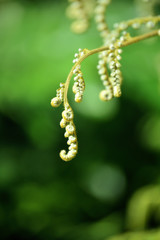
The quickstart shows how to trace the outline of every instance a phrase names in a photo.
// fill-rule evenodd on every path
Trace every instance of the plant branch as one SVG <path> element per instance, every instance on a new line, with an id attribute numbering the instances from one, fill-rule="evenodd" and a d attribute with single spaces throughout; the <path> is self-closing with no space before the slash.
<path id="1" fill-rule="evenodd" d="M 73 70 L 78 66 L 76 65 L 80 65 L 82 61 L 83 61 L 88 57 L 94 54 L 104 51 L 108 51 L 109 54 L 109 46 L 103 46 L 105 47 L 96 48 L 98 49 L 88 50 L 88 51 L 85 55 L 81 57 L 77 63 L 75 63 L 70 72 L 68 76 L 65 84 L 64 95 L 64 106 L 69 104 L 67 98 L 67 94 L 69 86 L 70 81 L 73 75 Z M 121 45 L 122 48 L 127 46 L 141 41 L 155 36 L 158 36 L 160 30 L 154 30 L 154 31 L 135 37 L 134 37 L 129 40 L 128 40 Z"/>

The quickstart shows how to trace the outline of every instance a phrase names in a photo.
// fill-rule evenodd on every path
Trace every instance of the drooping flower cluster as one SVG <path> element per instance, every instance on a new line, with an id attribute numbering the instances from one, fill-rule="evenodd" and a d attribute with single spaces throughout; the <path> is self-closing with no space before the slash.
<path id="1" fill-rule="evenodd" d="M 101 79 L 105 89 L 101 91 L 99 96 L 102 101 L 106 101 L 110 100 L 114 97 L 120 97 L 121 95 L 122 74 L 120 70 L 121 64 L 120 64 L 122 49 L 119 48 L 127 41 L 131 38 L 130 33 L 128 31 L 129 28 L 135 29 L 139 29 L 140 27 L 150 29 L 154 28 L 159 21 L 159 17 L 155 17 L 139 18 L 119 23 L 114 23 L 114 29 L 111 31 L 108 30 L 108 26 L 105 20 L 105 15 L 107 7 L 111 0 L 98 0 L 97 5 L 95 9 L 95 21 L 97 25 L 97 28 L 103 40 L 104 46 L 108 46 L 111 51 L 106 51 L 99 54 L 99 59 L 97 67 Z"/>
<path id="2" fill-rule="evenodd" d="M 98 68 L 98 72 L 100 76 L 100 78 L 103 84 L 105 89 L 101 91 L 99 96 L 102 101 L 107 101 L 112 99 L 113 95 L 113 88 L 112 84 L 111 79 L 108 74 L 107 65 L 106 67 L 107 61 L 107 51 L 104 52 L 99 54 L 99 59 L 97 67 Z"/>
<path id="3" fill-rule="evenodd" d="M 83 75 L 81 70 L 81 66 L 82 65 L 78 64 L 73 71 L 74 76 L 75 74 L 74 80 L 74 84 L 72 89 L 74 94 L 75 94 L 75 102 L 79 103 L 80 101 L 81 103 L 83 95 L 85 88 L 85 83 L 83 77 Z M 86 53 L 87 49 L 81 50 L 83 49 L 79 49 L 79 53 L 76 53 L 75 55 L 75 59 L 73 61 L 73 63 L 79 62 L 77 61 Z"/>
<path id="4" fill-rule="evenodd" d="M 107 37 L 109 32 L 108 29 L 108 28 L 107 24 L 105 20 L 105 16 L 106 10 L 108 5 L 110 4 L 111 0 L 98 0 L 95 8 L 95 21 L 97 24 L 97 29 L 100 33 L 100 36 L 103 38 Z"/>
<path id="5" fill-rule="evenodd" d="M 122 48 L 133 43 L 135 43 L 144 39 L 158 35 L 160 35 L 160 30 L 154 30 L 150 32 L 160 21 L 160 16 L 154 16 L 139 18 L 119 23 L 114 24 L 114 27 L 112 31 L 110 31 L 107 24 L 105 20 L 105 14 L 107 7 L 112 0 L 97 0 L 97 3 L 95 7 L 95 19 L 97 26 L 98 31 L 99 31 L 103 41 L 103 46 L 99 48 L 91 50 L 85 49 L 79 49 L 78 53 L 76 53 L 73 61 L 74 65 L 71 70 L 69 74 L 65 84 L 61 83 L 56 95 L 51 101 L 51 105 L 54 107 L 59 107 L 63 101 L 64 105 L 64 110 L 62 113 L 62 119 L 60 123 L 61 128 L 65 128 L 65 132 L 64 136 L 68 139 L 67 143 L 69 146 L 67 153 L 65 149 L 60 152 L 60 157 L 65 161 L 69 161 L 75 157 L 78 151 L 78 143 L 77 139 L 76 130 L 73 120 L 74 116 L 73 111 L 71 107 L 68 102 L 67 95 L 69 85 L 72 75 L 74 79 L 74 83 L 72 89 L 75 96 L 75 101 L 79 104 L 82 100 L 85 88 L 85 84 L 81 68 L 81 64 L 84 59 L 93 54 L 98 53 L 99 57 L 97 68 L 98 68 L 98 73 L 103 84 L 104 88 L 100 93 L 100 99 L 103 101 L 108 101 L 115 97 L 121 97 L 121 91 L 122 77 L 120 59 L 121 61 Z M 88 27 L 87 23 L 89 19 L 84 4 L 87 1 L 81 0 L 70 0 L 71 4 L 67 12 L 71 14 L 71 16 L 78 20 L 72 24 L 72 30 L 78 33 L 83 32 Z M 130 36 L 130 28 L 133 35 L 133 31 L 140 28 L 144 29 L 147 28 L 147 33 L 136 37 L 136 31 L 134 36 Z M 84 25 L 83 27 L 80 25 Z"/>
<path id="6" fill-rule="evenodd" d="M 65 138 L 68 138 L 67 144 L 69 145 L 68 151 L 67 153 L 65 149 L 60 152 L 60 157 L 65 161 L 69 161 L 73 159 L 76 155 L 78 151 L 78 143 L 77 139 L 76 130 L 73 120 L 74 116 L 73 111 L 68 102 L 64 102 L 64 110 L 62 113 L 62 118 L 60 122 L 60 126 L 61 128 L 65 128 L 65 132 L 64 134 Z M 73 69 L 73 75 L 75 75 L 74 80 L 74 84 L 72 89 L 74 94 L 75 94 L 75 101 L 79 103 L 80 102 L 82 101 L 83 94 L 85 89 L 85 85 L 82 72 L 80 63 L 78 64 L 77 65 L 78 61 L 82 59 L 88 51 L 88 49 L 79 49 L 78 53 L 76 53 L 73 62 L 76 65 Z M 54 97 L 51 101 L 51 106 L 54 107 L 58 107 L 64 100 L 64 94 L 65 84 L 61 83 L 60 87 L 57 91 L 56 97 Z"/>
<path id="7" fill-rule="evenodd" d="M 72 24 L 71 25 L 71 30 L 76 33 L 81 33 L 85 32 L 88 28 L 89 24 L 89 15 L 85 5 L 85 1 L 79 0 L 69 0 L 70 4 L 66 12 L 68 17 L 74 20 Z"/>
<path id="8" fill-rule="evenodd" d="M 67 138 L 68 138 L 67 144 L 69 145 L 69 150 L 67 154 L 65 149 L 60 152 L 60 157 L 65 161 L 69 161 L 73 159 L 76 155 L 78 150 L 78 145 L 76 133 L 76 129 L 73 120 L 74 116 L 72 108 L 68 105 L 67 106 L 66 104 L 65 109 L 62 113 L 62 119 L 60 123 L 61 128 L 65 128 L 65 132 L 64 136 Z"/>

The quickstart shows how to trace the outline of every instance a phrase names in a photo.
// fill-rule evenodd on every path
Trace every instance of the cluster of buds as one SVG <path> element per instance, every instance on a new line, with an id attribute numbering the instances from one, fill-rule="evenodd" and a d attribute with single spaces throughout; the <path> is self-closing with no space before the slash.
<path id="1" fill-rule="evenodd" d="M 57 89 L 56 97 L 54 97 L 51 101 L 51 106 L 54 107 L 59 107 L 63 101 L 64 95 L 64 90 L 65 84 L 64 83 L 60 83 L 60 87 L 61 88 Z"/>
<path id="2" fill-rule="evenodd" d="M 62 113 L 62 118 L 60 122 L 60 126 L 61 128 L 65 128 L 65 132 L 64 136 L 67 138 L 68 138 L 67 144 L 69 145 L 69 150 L 67 154 L 66 150 L 61 150 L 60 155 L 61 158 L 65 161 L 69 161 L 73 159 L 76 155 L 78 150 L 78 145 L 76 133 L 76 129 L 73 120 L 74 116 L 72 108 L 71 108 L 68 103 L 65 107 L 64 111 Z M 56 97 L 52 99 L 51 102 L 52 107 L 57 107 L 61 104 L 57 104 L 56 101 L 58 97 Z"/>
<path id="3" fill-rule="evenodd" d="M 74 70 L 76 70 L 76 74 L 77 74 L 74 78 L 75 81 L 72 89 L 74 94 L 75 94 L 75 102 L 80 103 L 82 100 L 83 95 L 85 88 L 85 84 L 82 73 L 80 69 L 80 65 L 78 65 L 76 69 Z"/>
<path id="4" fill-rule="evenodd" d="M 67 85 L 60 83 L 60 87 L 57 91 L 56 97 L 54 97 L 51 101 L 51 106 L 54 107 L 58 107 L 64 100 L 64 110 L 62 113 L 62 118 L 60 122 L 60 126 L 61 128 L 65 128 L 65 132 L 64 136 L 68 139 L 67 143 L 69 146 L 68 151 L 67 153 L 65 149 L 60 152 L 60 157 L 65 161 L 69 161 L 73 159 L 76 155 L 78 151 L 78 143 L 76 133 L 76 129 L 73 120 L 74 116 L 73 111 L 69 104 L 65 99 L 65 86 Z M 85 85 L 82 73 L 81 68 L 80 62 L 86 54 L 87 54 L 89 50 L 87 49 L 79 49 L 77 54 L 76 52 L 73 62 L 75 65 L 72 73 L 75 75 L 74 80 L 73 91 L 75 95 L 75 100 L 76 102 L 80 102 L 82 101 L 83 93 L 84 93 Z"/>
<path id="5" fill-rule="evenodd" d="M 154 28 L 156 24 L 160 21 L 160 17 L 154 17 L 140 18 L 119 23 L 120 24 L 114 24 L 114 29 L 110 33 L 107 29 L 107 25 L 105 22 L 105 10 L 110 1 L 104 0 L 97 0 L 98 4 L 96 8 L 96 14 L 95 18 L 97 25 L 98 29 L 101 33 L 103 39 L 104 45 L 109 47 L 109 51 L 105 51 L 99 54 L 99 60 L 97 68 L 98 68 L 98 72 L 105 88 L 105 90 L 100 91 L 100 99 L 103 101 L 107 101 L 112 99 L 112 97 L 120 97 L 121 95 L 122 74 L 120 70 L 121 64 L 120 64 L 122 49 L 119 48 L 127 41 L 132 38 L 126 30 L 130 27 L 137 29 L 143 26 L 147 27 L 149 29 Z M 107 65 L 110 71 L 110 74 L 108 74 Z"/>
<path id="6" fill-rule="evenodd" d="M 104 52 L 99 54 L 99 59 L 97 67 L 98 68 L 98 72 L 100 76 L 100 80 L 101 78 L 103 84 L 105 88 L 105 89 L 101 91 L 99 96 L 102 101 L 108 101 L 112 99 L 113 95 L 113 90 L 112 86 L 108 73 L 106 63 L 107 65 L 107 53 L 106 51 Z"/>
<path id="7" fill-rule="evenodd" d="M 69 145 L 69 150 L 67 154 L 66 151 L 67 150 L 61 150 L 60 155 L 61 158 L 65 161 L 69 161 L 73 159 L 76 155 L 78 150 L 78 145 L 76 133 L 76 129 L 74 124 L 73 121 L 74 116 L 73 111 L 69 105 L 68 105 L 64 107 L 66 108 L 65 109 L 62 113 L 62 119 L 60 123 L 61 128 L 65 128 L 65 132 L 64 136 L 67 138 L 68 138 L 67 144 Z"/>
<path id="8" fill-rule="evenodd" d="M 97 24 L 97 30 L 101 33 L 99 34 L 103 37 L 107 37 L 108 33 L 108 27 L 105 20 L 105 14 L 107 6 L 110 4 L 110 0 L 98 0 L 97 3 L 97 5 L 95 9 L 95 20 Z"/>
<path id="9" fill-rule="evenodd" d="M 97 68 L 98 68 L 98 72 L 105 88 L 105 90 L 100 91 L 100 98 L 102 101 L 106 101 L 110 100 L 114 97 L 120 97 L 121 95 L 122 74 L 120 70 L 121 64 L 120 64 L 122 49 L 119 48 L 126 42 L 131 39 L 130 35 L 127 31 L 128 28 L 131 27 L 134 29 L 137 29 L 143 26 L 149 29 L 154 28 L 156 24 L 160 21 L 160 17 L 154 17 L 140 18 L 119 23 L 114 25 L 114 29 L 110 32 L 109 31 L 107 35 L 107 25 L 104 20 L 105 14 L 104 16 L 106 6 L 109 1 L 104 0 L 105 4 L 104 3 L 102 4 L 103 1 L 98 1 L 98 3 L 96 13 L 95 19 L 98 24 L 103 22 L 103 27 L 104 25 L 106 34 L 101 34 L 102 38 L 103 38 L 104 46 L 108 46 L 109 47 L 109 51 L 105 51 L 99 54 L 99 60 Z M 108 74 L 108 69 L 109 69 L 110 74 Z"/>
<path id="10" fill-rule="evenodd" d="M 120 69 L 121 65 L 119 61 L 121 60 L 121 56 L 120 55 L 122 52 L 122 50 L 117 47 L 115 49 L 115 47 L 112 43 L 110 46 L 110 52 L 108 58 L 108 63 L 110 70 L 110 77 L 112 84 L 113 89 L 113 93 L 114 97 L 120 97 L 121 95 L 121 89 L 122 79 L 122 75 Z"/>
<path id="11" fill-rule="evenodd" d="M 83 76 L 81 69 L 81 65 L 79 64 L 74 68 L 73 73 L 75 75 L 74 80 L 74 84 L 72 89 L 74 94 L 75 94 L 75 102 L 79 103 L 80 101 L 81 103 L 83 95 L 85 88 L 85 84 Z M 83 49 L 79 49 L 79 53 L 76 53 L 75 55 L 75 59 L 73 61 L 74 63 L 78 62 L 79 59 L 84 56 L 84 55 L 87 51 L 87 49 L 81 50 Z"/>
<path id="12" fill-rule="evenodd" d="M 99 57 L 100 59 L 97 67 L 99 70 L 100 77 L 102 81 L 105 88 L 105 90 L 102 90 L 100 93 L 100 98 L 102 101 L 106 101 L 110 100 L 114 97 L 119 97 L 121 96 L 121 92 L 122 76 L 120 69 L 121 65 L 120 62 L 121 58 L 120 53 L 121 55 L 122 51 L 116 44 L 112 44 L 109 46 L 109 50 L 99 54 Z M 110 74 L 108 74 L 107 68 L 107 64 L 110 71 Z M 119 40 L 118 43 L 120 43 Z"/>
<path id="13" fill-rule="evenodd" d="M 83 1 L 81 0 L 69 0 L 70 4 L 66 12 L 68 17 L 75 20 L 71 25 L 71 30 L 76 33 L 81 33 L 85 32 L 88 28 L 89 24 L 89 17 L 85 8 L 85 5 Z"/>

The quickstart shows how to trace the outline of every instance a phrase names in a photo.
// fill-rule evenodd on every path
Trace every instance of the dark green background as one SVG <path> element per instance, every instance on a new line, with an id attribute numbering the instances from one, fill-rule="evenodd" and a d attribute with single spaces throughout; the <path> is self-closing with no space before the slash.
<path id="1" fill-rule="evenodd" d="M 78 48 L 86 48 L 91 49 L 99 47 L 102 43 L 93 21 L 88 32 L 82 35 L 76 35 L 70 32 L 70 22 L 65 15 L 67 1 L 4 1 L 0 2 L 0 239 L 5 240 L 45 240 L 101 240 L 113 235 L 132 230 L 158 228 L 160 221 L 159 215 L 151 213 L 144 227 L 142 222 L 137 226 L 132 225 L 132 218 L 128 220 L 128 204 L 134 193 L 145 185 L 147 194 L 142 194 L 142 203 L 146 199 L 157 199 L 156 209 L 159 209 L 160 194 L 154 196 L 148 185 L 156 185 L 159 190 L 160 176 L 160 51 L 160 42 L 158 37 L 125 48 L 122 55 L 122 69 L 124 78 L 122 90 L 122 97 L 107 103 L 102 102 L 97 98 L 102 87 L 96 68 L 97 62 L 97 55 L 89 57 L 82 65 L 82 69 L 86 83 L 86 89 L 83 102 L 79 105 L 73 102 L 74 97 L 70 90 L 69 97 L 70 103 L 74 110 L 79 144 L 79 152 L 76 158 L 68 163 L 62 161 L 59 157 L 59 150 L 66 148 L 66 140 L 63 136 L 64 132 L 59 126 L 62 109 L 52 109 L 49 101 L 54 97 L 60 82 L 64 82 L 72 66 L 72 61 Z M 133 1 L 114 0 L 108 11 L 108 21 L 111 28 L 114 23 L 138 16 L 138 12 Z M 135 212 L 133 219 L 139 219 L 140 212 Z M 135 200 L 134 204 L 138 206 L 140 200 Z"/>

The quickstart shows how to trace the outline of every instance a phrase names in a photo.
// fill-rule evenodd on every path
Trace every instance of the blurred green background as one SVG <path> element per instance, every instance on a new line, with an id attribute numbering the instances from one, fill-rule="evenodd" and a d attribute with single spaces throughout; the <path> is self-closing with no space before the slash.
<path id="1" fill-rule="evenodd" d="M 97 62 L 97 55 L 90 57 L 83 63 L 82 68 L 86 82 L 86 89 L 83 102 L 79 105 L 73 102 L 73 94 L 69 92 L 69 99 L 75 113 L 75 121 L 79 142 L 79 153 L 75 159 L 68 163 L 62 161 L 59 157 L 59 150 L 66 148 L 66 140 L 63 136 L 64 132 L 59 126 L 62 108 L 53 110 L 50 105 L 50 100 L 55 94 L 60 82 L 64 82 L 71 68 L 74 55 L 78 48 L 86 48 L 91 49 L 101 46 L 101 41 L 93 21 L 88 32 L 82 35 L 75 35 L 70 30 L 70 22 L 65 15 L 67 1 L 14 1 L 0 0 L 0 7 L 0 166 L 0 240 L 32 240 L 103 240 L 127 231 L 144 231 L 158 228 L 160 224 L 160 67 L 160 42 L 158 38 L 151 39 L 125 48 L 122 57 L 122 68 L 124 79 L 122 90 L 124 95 L 119 99 L 115 99 L 107 103 L 101 102 L 98 97 L 99 93 L 102 88 L 96 68 Z M 108 21 L 110 26 L 117 22 L 136 17 L 139 13 L 133 1 L 114 0 L 108 11 Z M 157 229 L 154 236 L 145 233 L 144 240 L 160 240 L 160 235 Z M 124 237 L 113 239 L 142 240 L 142 237 L 124 235 Z"/>

